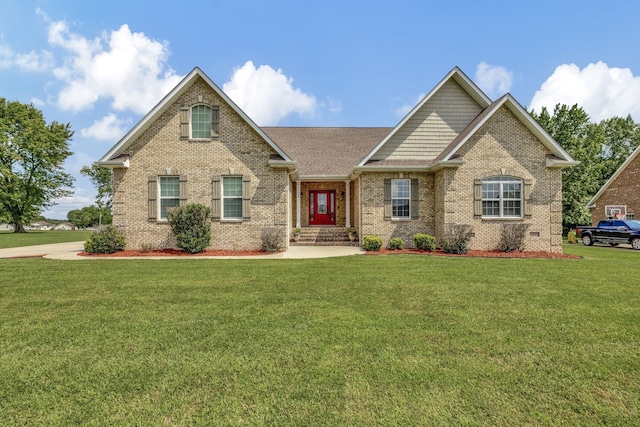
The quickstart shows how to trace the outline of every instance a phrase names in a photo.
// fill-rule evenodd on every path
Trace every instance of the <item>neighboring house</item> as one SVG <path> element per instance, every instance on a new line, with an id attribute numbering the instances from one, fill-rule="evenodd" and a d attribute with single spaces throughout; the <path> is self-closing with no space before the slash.
<path id="1" fill-rule="evenodd" d="M 31 230 L 52 230 L 54 225 L 44 221 L 37 221 L 32 223 L 27 227 Z"/>
<path id="2" fill-rule="evenodd" d="M 3 224 L 5 223 L 1 224 L 0 225 L 0 231 L 6 231 L 10 230 L 13 231 L 14 229 L 14 227 L 13 226 L 9 224 Z"/>
<path id="3" fill-rule="evenodd" d="M 379 235 L 386 245 L 391 237 L 401 237 L 407 246 L 413 246 L 413 236 L 420 232 L 442 237 L 456 224 L 473 226 L 472 248 L 492 249 L 497 246 L 502 224 L 527 223 L 526 249 L 560 252 L 562 240 L 561 209 L 561 169 L 577 164 L 509 94 L 493 102 L 456 66 L 395 128 L 335 128 L 259 127 L 197 67 L 97 162 L 102 166 L 113 169 L 113 225 L 123 232 L 129 248 L 174 246 L 175 242 L 166 220 L 168 208 L 195 201 L 213 208 L 212 249 L 259 249 L 262 229 L 280 229 L 286 246 L 292 228 L 356 228 L 360 237 L 368 234 Z"/>
<path id="4" fill-rule="evenodd" d="M 615 217 L 625 219 L 640 219 L 640 146 L 634 150 L 634 151 L 595 195 L 586 206 L 591 210 L 592 218 L 592 223 L 595 225 L 601 220 Z"/>
<path id="5" fill-rule="evenodd" d="M 73 230 L 76 228 L 75 227 L 72 223 L 66 222 L 65 222 L 57 224 L 54 228 L 54 230 L 61 230 L 68 231 Z"/>

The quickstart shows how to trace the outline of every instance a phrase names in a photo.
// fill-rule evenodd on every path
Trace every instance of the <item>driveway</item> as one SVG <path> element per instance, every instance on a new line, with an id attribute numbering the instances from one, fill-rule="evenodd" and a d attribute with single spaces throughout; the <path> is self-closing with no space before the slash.
<path id="1" fill-rule="evenodd" d="M 73 242 L 32 246 L 2 249 L 0 249 L 0 258 L 24 258 L 41 257 L 50 259 L 67 260 L 79 260 L 132 259 L 124 257 L 115 257 L 111 258 L 107 257 L 97 258 L 78 256 L 78 253 L 83 251 L 84 247 L 84 241 Z M 335 246 L 292 246 L 287 251 L 274 254 L 269 254 L 243 257 L 235 256 L 228 256 L 210 257 L 198 256 L 199 259 L 236 259 L 240 258 L 257 259 L 297 259 L 320 258 L 334 257 L 356 255 L 360 255 L 365 252 L 359 247 Z M 159 260 L 173 258 L 192 258 L 187 256 L 173 257 L 156 257 L 146 258 Z M 134 259 L 140 259 L 145 257 L 134 257 Z"/>

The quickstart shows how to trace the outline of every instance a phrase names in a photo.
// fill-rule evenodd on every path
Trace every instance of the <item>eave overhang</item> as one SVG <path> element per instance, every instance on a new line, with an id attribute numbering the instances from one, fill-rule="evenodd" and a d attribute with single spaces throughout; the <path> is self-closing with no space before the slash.
<path id="1" fill-rule="evenodd" d="M 351 175 L 300 175 L 295 179 L 302 182 L 317 182 L 322 181 L 320 182 L 341 181 L 346 181 L 351 179 Z"/>
<path id="2" fill-rule="evenodd" d="M 371 165 L 359 166 L 354 168 L 351 174 L 351 178 L 355 178 L 364 172 L 434 172 L 446 168 L 456 168 L 462 166 L 465 162 L 461 159 L 458 158 L 446 161 L 439 161 L 426 165 L 379 165 L 381 166 Z"/>
<path id="3" fill-rule="evenodd" d="M 546 157 L 546 167 L 548 168 L 559 169 L 566 168 L 578 165 L 580 163 L 579 161 L 571 160 L 570 161 L 561 159 L 551 155 Z"/>
<path id="4" fill-rule="evenodd" d="M 94 163 L 102 167 L 109 169 L 125 168 L 129 168 L 130 164 L 130 159 L 128 155 L 124 156 L 120 156 L 113 159 L 107 160 L 103 160 Z"/>

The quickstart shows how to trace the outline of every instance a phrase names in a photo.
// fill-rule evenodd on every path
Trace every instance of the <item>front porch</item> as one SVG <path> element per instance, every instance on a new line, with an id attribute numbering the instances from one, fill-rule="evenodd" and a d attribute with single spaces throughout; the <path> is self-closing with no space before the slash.
<path id="1" fill-rule="evenodd" d="M 292 223 L 292 228 L 317 227 L 357 228 L 352 207 L 356 203 L 353 188 L 354 184 L 350 180 L 338 181 L 307 181 L 297 180 L 292 183 Z"/>

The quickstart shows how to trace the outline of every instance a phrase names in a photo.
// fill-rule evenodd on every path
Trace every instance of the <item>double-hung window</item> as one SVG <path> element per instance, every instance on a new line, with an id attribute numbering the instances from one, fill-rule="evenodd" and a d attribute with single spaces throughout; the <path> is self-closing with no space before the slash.
<path id="1" fill-rule="evenodd" d="M 160 219 L 165 220 L 167 219 L 167 213 L 170 208 L 179 206 L 180 202 L 180 179 L 176 176 L 168 177 L 159 177 L 160 209 Z"/>
<path id="2" fill-rule="evenodd" d="M 410 193 L 411 183 L 409 179 L 391 179 L 391 195 L 392 219 L 410 219 Z"/>
<path id="3" fill-rule="evenodd" d="M 211 107 L 204 105 L 196 105 L 191 108 L 191 139 L 210 139 L 212 134 L 211 129 L 212 124 Z"/>
<path id="4" fill-rule="evenodd" d="M 522 217 L 523 196 L 522 187 L 522 180 L 516 178 L 499 176 L 486 178 L 482 179 L 482 217 L 510 218 L 518 218 Z"/>
<path id="5" fill-rule="evenodd" d="M 243 219 L 243 178 L 240 176 L 226 176 L 222 178 L 222 203 L 223 219 Z"/>

